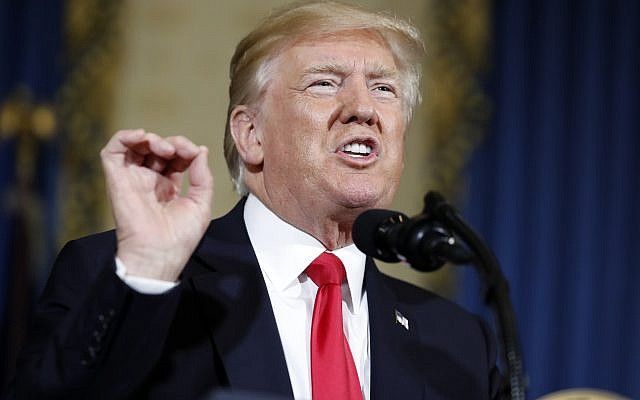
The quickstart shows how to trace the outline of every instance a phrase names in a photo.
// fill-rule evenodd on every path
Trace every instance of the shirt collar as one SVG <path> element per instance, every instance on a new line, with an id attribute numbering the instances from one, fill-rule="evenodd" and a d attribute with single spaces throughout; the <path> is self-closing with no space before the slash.
<path id="1" fill-rule="evenodd" d="M 313 260 L 326 250 L 322 243 L 307 233 L 287 223 L 270 210 L 254 195 L 250 194 L 246 202 L 244 210 L 244 219 L 248 234 L 260 266 L 266 279 L 270 280 L 276 290 L 283 291 L 292 285 L 299 284 L 299 277 Z M 344 264 L 351 301 L 355 313 L 359 312 L 362 295 L 362 289 L 366 257 L 354 244 L 332 251 Z"/>

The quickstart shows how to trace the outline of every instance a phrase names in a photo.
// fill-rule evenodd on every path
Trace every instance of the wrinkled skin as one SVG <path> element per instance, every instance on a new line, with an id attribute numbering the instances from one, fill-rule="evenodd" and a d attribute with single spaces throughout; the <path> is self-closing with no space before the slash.
<path id="1" fill-rule="evenodd" d="M 238 106 L 232 114 L 232 132 L 248 171 L 245 181 L 252 192 L 273 211 L 286 221 L 317 238 L 329 249 L 334 249 L 351 243 L 351 226 L 356 216 L 365 209 L 388 206 L 396 192 L 403 167 L 405 122 L 399 74 L 393 55 L 378 35 L 364 31 L 354 31 L 298 42 L 281 53 L 271 65 L 269 84 L 256 106 Z M 359 155 L 344 150 L 344 145 L 354 142 L 368 146 L 372 153 Z"/>

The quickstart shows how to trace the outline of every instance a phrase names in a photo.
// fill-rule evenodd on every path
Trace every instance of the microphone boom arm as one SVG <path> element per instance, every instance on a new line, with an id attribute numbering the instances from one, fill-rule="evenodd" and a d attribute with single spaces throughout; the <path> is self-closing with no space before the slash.
<path id="1" fill-rule="evenodd" d="M 455 233 L 475 256 L 472 261 L 478 271 L 485 286 L 484 301 L 492 310 L 496 319 L 503 348 L 504 361 L 507 368 L 508 388 L 511 400 L 524 400 L 526 391 L 522 355 L 515 316 L 509 294 L 508 283 L 501 270 L 497 258 L 476 232 L 464 222 L 453 207 L 449 205 L 439 193 L 432 191 L 427 193 L 424 200 L 425 204 L 423 214 L 440 222 Z M 455 264 L 457 260 L 449 260 Z"/>

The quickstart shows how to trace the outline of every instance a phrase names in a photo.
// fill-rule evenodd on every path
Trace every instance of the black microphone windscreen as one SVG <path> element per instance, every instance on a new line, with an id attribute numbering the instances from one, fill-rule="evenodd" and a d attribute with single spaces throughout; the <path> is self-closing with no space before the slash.
<path id="1" fill-rule="evenodd" d="M 406 215 L 395 211 L 380 209 L 371 209 L 360 214 L 355 221 L 352 230 L 352 237 L 355 245 L 364 253 L 369 256 L 388 262 L 395 262 L 399 261 L 395 254 L 389 252 L 389 249 L 385 248 L 384 237 L 384 232 L 391 226 L 399 223 L 407 219 Z"/>

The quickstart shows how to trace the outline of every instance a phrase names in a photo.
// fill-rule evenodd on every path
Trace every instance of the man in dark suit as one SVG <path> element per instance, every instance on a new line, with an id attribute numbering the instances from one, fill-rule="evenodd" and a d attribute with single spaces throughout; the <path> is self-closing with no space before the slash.
<path id="1" fill-rule="evenodd" d="M 433 399 L 487 399 L 495 396 L 499 385 L 491 336 L 478 319 L 437 296 L 384 275 L 351 242 L 352 223 L 363 210 L 388 207 L 395 193 L 403 166 L 405 131 L 418 100 L 419 60 L 424 47 L 415 29 L 402 20 L 335 3 L 313 3 L 288 7 L 273 14 L 239 44 L 231 63 L 230 103 L 224 153 L 242 200 L 228 215 L 209 223 L 213 182 L 207 163 L 208 151 L 183 137 L 162 137 L 139 129 L 116 132 L 101 154 L 117 229 L 68 243 L 60 253 L 38 308 L 35 324 L 20 359 L 14 389 L 16 398 L 198 398 L 212 390 L 225 388 L 298 398 Z M 324 289 L 307 267 L 327 258 L 343 273 L 338 289 L 342 339 L 325 348 L 318 344 L 329 330 L 316 321 L 317 298 Z M 345 367 L 318 362 L 340 346 Z M 183 197 L 179 192 L 185 171 L 191 186 Z M 347 382 L 353 390 L 343 390 L 337 382 Z"/>

